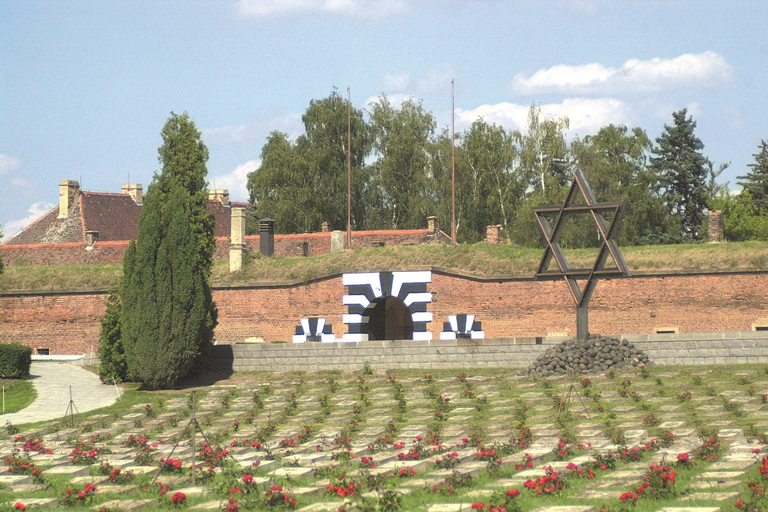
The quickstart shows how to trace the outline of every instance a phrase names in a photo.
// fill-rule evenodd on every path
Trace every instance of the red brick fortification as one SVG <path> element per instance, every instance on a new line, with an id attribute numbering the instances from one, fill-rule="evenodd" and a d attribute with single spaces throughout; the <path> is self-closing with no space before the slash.
<path id="1" fill-rule="evenodd" d="M 675 329 L 681 333 L 751 331 L 755 324 L 768 324 L 768 272 L 741 272 L 735 273 L 640 275 L 631 278 L 599 280 L 590 307 L 590 331 L 603 334 L 652 334 L 658 329 Z M 563 282 L 525 279 L 478 280 L 433 270 L 429 291 L 434 295 L 429 309 L 433 314 L 433 321 L 428 327 L 436 340 L 448 315 L 460 313 L 476 314 L 481 323 L 487 339 L 527 336 L 575 335 L 575 315 L 573 303 Z M 219 324 L 214 333 L 219 342 L 235 342 L 254 337 L 270 341 L 290 341 L 300 317 L 325 316 L 339 338 L 345 330 L 341 322 L 346 309 L 341 302 L 346 290 L 339 275 L 303 284 L 214 289 L 213 295 L 219 309 Z M 49 348 L 52 354 L 79 354 L 96 348 L 107 294 L 103 291 L 90 292 L 52 292 L 27 294 L 7 292 L 0 294 L 0 342 L 20 342 L 35 348 Z"/>

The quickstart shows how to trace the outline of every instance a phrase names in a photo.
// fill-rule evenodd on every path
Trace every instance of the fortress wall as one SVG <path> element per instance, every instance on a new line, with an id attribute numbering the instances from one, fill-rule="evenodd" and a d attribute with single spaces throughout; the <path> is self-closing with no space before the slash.
<path id="1" fill-rule="evenodd" d="M 682 334 L 719 332 L 752 331 L 755 325 L 768 325 L 768 272 L 742 272 L 736 273 L 641 275 L 626 279 L 603 280 L 598 283 L 590 308 L 590 331 L 604 334 L 649 335 L 659 328 L 673 328 Z M 433 320 L 428 326 L 437 345 L 443 322 L 449 314 L 474 313 L 480 320 L 487 339 L 576 335 L 574 306 L 563 283 L 528 279 L 477 280 L 434 270 L 428 290 L 434 298 L 428 309 L 433 313 Z M 219 310 L 219 323 L 214 334 L 218 343 L 236 343 L 251 337 L 262 338 L 266 341 L 290 341 L 300 317 L 325 316 L 339 338 L 346 329 L 340 322 L 346 310 L 341 301 L 346 290 L 339 275 L 302 284 L 271 284 L 240 288 L 218 288 L 212 293 Z M 79 354 L 96 348 L 107 294 L 104 290 L 89 291 L 0 292 L 0 342 L 20 342 L 35 348 L 48 348 L 51 354 Z"/>

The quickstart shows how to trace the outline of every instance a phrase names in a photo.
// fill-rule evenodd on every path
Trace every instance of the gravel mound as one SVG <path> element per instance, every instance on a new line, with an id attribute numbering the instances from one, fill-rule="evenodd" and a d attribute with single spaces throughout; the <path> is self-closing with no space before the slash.
<path id="1" fill-rule="evenodd" d="M 566 374 L 569 370 L 579 374 L 599 374 L 612 369 L 616 370 L 630 366 L 637 366 L 650 364 L 649 357 L 626 340 L 594 334 L 586 341 L 571 339 L 548 349 L 535 360 L 528 368 L 521 371 L 519 375 L 543 377 Z"/>

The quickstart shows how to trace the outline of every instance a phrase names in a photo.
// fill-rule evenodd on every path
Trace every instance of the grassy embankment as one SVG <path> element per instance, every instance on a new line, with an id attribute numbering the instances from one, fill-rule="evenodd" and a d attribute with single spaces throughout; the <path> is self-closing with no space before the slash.
<path id="1" fill-rule="evenodd" d="M 480 243 L 472 245 L 447 246 L 443 245 L 421 245 L 360 249 L 312 257 L 280 257 L 264 258 L 257 254 L 248 258 L 244 271 L 230 275 L 227 261 L 215 261 L 212 278 L 213 285 L 231 285 L 260 282 L 287 282 L 306 281 L 325 276 L 349 271 L 406 270 L 436 268 L 484 277 L 532 277 L 542 255 L 542 249 L 521 248 L 508 245 L 492 246 Z M 744 242 L 721 244 L 685 244 L 681 245 L 622 247 L 622 252 L 631 270 L 636 273 L 676 271 L 757 270 L 768 269 L 768 242 Z M 4 274 L 0 276 L 0 291 L 21 290 L 48 290 L 82 288 L 114 289 L 118 286 L 122 269 L 121 265 L 81 265 L 77 266 L 40 266 L 6 267 Z M 572 268 L 591 267 L 595 254 L 594 248 L 565 251 Z"/>

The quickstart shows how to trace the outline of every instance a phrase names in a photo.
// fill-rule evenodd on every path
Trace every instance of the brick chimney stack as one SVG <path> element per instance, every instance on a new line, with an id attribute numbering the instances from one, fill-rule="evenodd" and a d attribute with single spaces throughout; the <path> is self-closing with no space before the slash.
<path id="1" fill-rule="evenodd" d="M 208 191 L 208 199 L 211 201 L 220 201 L 223 206 L 228 206 L 230 202 L 229 197 L 229 193 L 228 189 L 213 189 Z"/>
<path id="2" fill-rule="evenodd" d="M 68 216 L 70 209 L 79 196 L 79 182 L 71 180 L 61 180 L 60 185 L 59 212 L 59 218 L 65 218 Z"/>

